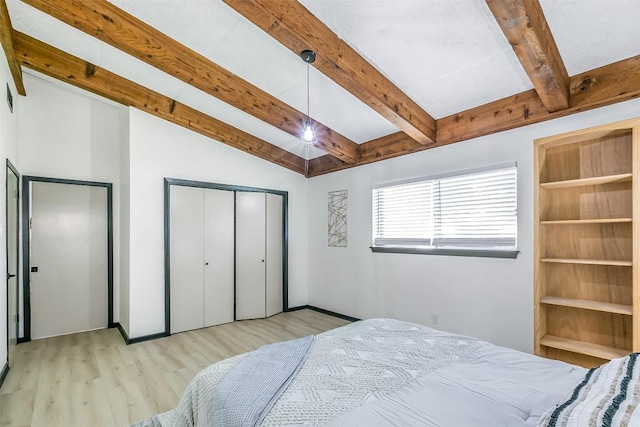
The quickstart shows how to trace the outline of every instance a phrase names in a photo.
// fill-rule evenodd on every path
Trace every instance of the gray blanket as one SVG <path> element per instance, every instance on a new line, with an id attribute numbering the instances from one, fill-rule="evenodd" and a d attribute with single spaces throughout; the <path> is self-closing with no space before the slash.
<path id="1" fill-rule="evenodd" d="M 256 426 L 262 421 L 277 399 L 287 387 L 303 363 L 314 340 L 313 336 L 263 346 L 251 353 L 230 371 L 228 375 L 220 382 L 214 397 L 213 427 L 246 426 Z"/>

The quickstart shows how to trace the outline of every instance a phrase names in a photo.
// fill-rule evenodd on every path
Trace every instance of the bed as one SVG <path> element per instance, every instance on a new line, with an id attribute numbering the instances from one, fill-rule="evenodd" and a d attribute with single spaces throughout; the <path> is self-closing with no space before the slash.
<path id="1" fill-rule="evenodd" d="M 591 370 L 497 346 L 474 338 L 447 333 L 416 324 L 389 319 L 371 319 L 353 323 L 318 335 L 272 345 L 210 365 L 195 376 L 175 409 L 138 423 L 135 427 L 228 426 L 307 426 L 324 425 L 337 427 L 356 426 L 583 426 L 593 425 L 640 426 L 640 410 L 636 410 L 640 394 L 640 366 L 634 354 Z"/>

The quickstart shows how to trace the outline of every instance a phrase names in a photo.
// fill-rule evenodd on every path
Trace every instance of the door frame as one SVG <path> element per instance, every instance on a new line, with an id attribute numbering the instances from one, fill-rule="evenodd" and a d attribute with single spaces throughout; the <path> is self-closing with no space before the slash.
<path id="1" fill-rule="evenodd" d="M 31 340 L 31 312 L 30 289 L 30 224 L 29 219 L 30 207 L 30 183 L 35 182 L 39 182 L 97 187 L 102 187 L 107 189 L 107 276 L 108 305 L 107 309 L 108 319 L 108 328 L 112 328 L 116 326 L 113 320 L 113 204 L 113 183 L 44 177 L 30 176 L 24 175 L 22 178 L 22 223 L 26 225 L 22 228 L 23 250 L 23 306 L 24 328 L 24 342 Z"/>
<path id="2" fill-rule="evenodd" d="M 289 308 L 288 303 L 288 192 L 286 191 L 244 186 L 205 182 L 171 178 L 164 178 L 164 263 L 165 285 L 165 331 L 164 336 L 170 336 L 170 321 L 171 317 L 170 308 L 170 292 L 171 288 L 170 271 L 170 188 L 172 185 L 239 192 L 246 192 L 269 193 L 282 196 L 283 204 L 283 249 L 282 253 L 283 261 L 283 311 L 288 311 Z"/>
<path id="3" fill-rule="evenodd" d="M 19 316 L 19 298 L 20 276 L 19 268 L 20 260 L 20 240 L 19 242 L 21 221 L 20 220 L 20 181 L 21 175 L 7 157 L 6 162 L 6 168 L 5 172 L 11 171 L 17 178 L 17 188 L 16 221 L 16 258 L 18 266 L 15 276 L 16 280 L 16 314 Z M 8 236 L 5 240 L 6 254 L 6 279 L 7 287 L 6 291 L 7 327 L 7 363 L 9 363 L 9 329 L 10 325 L 9 312 L 9 288 L 8 284 L 9 278 L 9 241 Z M 9 208 L 7 203 L 9 194 L 9 184 L 7 179 L 5 185 L 5 230 L 9 231 Z M 19 336 L 19 317 L 16 323 L 16 344 L 22 342 Z"/>

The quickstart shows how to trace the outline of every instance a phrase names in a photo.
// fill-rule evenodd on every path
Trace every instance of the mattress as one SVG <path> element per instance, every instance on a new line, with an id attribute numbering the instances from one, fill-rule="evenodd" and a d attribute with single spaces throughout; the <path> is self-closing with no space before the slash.
<path id="1" fill-rule="evenodd" d="M 297 374 L 260 421 L 261 426 L 389 426 L 533 426 L 548 409 L 556 404 L 579 383 L 586 373 L 585 369 L 562 362 L 545 359 L 491 344 L 474 338 L 438 331 L 421 325 L 389 319 L 369 319 L 331 330 L 317 336 Z M 231 371 L 246 358 L 245 354 L 211 365 L 194 378 L 176 409 L 138 424 L 137 426 L 203 426 L 216 424 L 216 410 L 213 403 L 220 384 Z"/>

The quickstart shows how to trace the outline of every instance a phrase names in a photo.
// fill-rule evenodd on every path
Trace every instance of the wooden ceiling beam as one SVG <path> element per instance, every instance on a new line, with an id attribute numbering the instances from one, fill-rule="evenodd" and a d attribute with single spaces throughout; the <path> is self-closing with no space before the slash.
<path id="1" fill-rule="evenodd" d="M 109 99 L 124 105 L 133 107 L 191 130 L 228 145 L 304 175 L 304 159 L 240 130 L 162 95 L 96 66 L 19 32 L 13 32 L 13 42 L 17 60 L 21 65 Z"/>
<path id="2" fill-rule="evenodd" d="M 640 55 L 630 58 L 576 75 L 570 78 L 570 107 L 564 110 L 549 112 L 535 90 L 527 91 L 439 119 L 436 143 L 422 149 L 429 149 L 545 121 L 604 106 L 640 97 Z M 421 151 L 395 134 L 362 144 L 359 149 L 361 161 L 354 165 L 333 162 L 323 158 L 312 160 L 309 164 L 310 176 L 315 176 L 414 152 Z"/>
<path id="3" fill-rule="evenodd" d="M 349 92 L 376 111 L 420 144 L 428 145 L 435 141 L 436 121 L 416 103 L 333 32 L 296 0 L 222 0 L 227 4 L 277 40 L 298 55 L 305 49 L 313 50 L 317 57 L 315 67 Z"/>
<path id="4" fill-rule="evenodd" d="M 356 166 L 372 163 L 428 149 L 430 146 L 420 144 L 403 132 L 397 132 L 360 144 L 359 149 L 360 158 Z M 312 177 L 353 167 L 353 165 L 343 162 L 331 156 L 326 155 L 310 160 L 308 170 L 310 178 Z"/>
<path id="5" fill-rule="evenodd" d="M 323 156 L 309 161 L 309 176 L 313 177 L 353 167 L 381 161 L 431 148 L 434 145 L 423 145 L 418 143 L 403 132 L 397 132 L 360 144 L 359 149 L 360 159 L 356 165 L 353 165 L 342 162 L 330 156 Z"/>
<path id="6" fill-rule="evenodd" d="M 359 146 L 360 159 L 357 165 L 362 165 L 392 158 L 424 150 L 430 147 L 419 144 L 402 132 L 398 132 L 369 141 L 364 143 Z"/>
<path id="7" fill-rule="evenodd" d="M 2 45 L 10 71 L 16 87 L 18 94 L 26 96 L 26 92 L 23 81 L 22 75 L 22 71 L 16 59 L 13 44 L 13 40 L 12 35 L 13 29 L 5 0 L 0 0 L 0 42 Z"/>
<path id="8" fill-rule="evenodd" d="M 323 156 L 319 157 L 309 160 L 308 165 L 308 178 L 314 177 L 338 171 L 352 167 L 352 166 L 335 158 L 335 157 L 328 155 Z"/>
<path id="9" fill-rule="evenodd" d="M 585 110 L 628 100 L 640 96 L 640 55 L 610 64 L 573 76 L 570 80 L 570 87 L 571 95 L 570 100 L 571 108 L 575 110 Z"/>
<path id="10" fill-rule="evenodd" d="M 539 97 L 549 112 L 553 112 L 569 108 L 569 77 L 541 7 L 538 0 L 485 0 L 530 79 Z"/>
<path id="11" fill-rule="evenodd" d="M 524 126 L 631 99 L 640 96 L 640 55 L 579 74 L 570 78 L 570 108 L 549 113 L 534 89 L 443 118 L 438 121 L 437 143 L 433 146 L 439 146 Z"/>
<path id="12" fill-rule="evenodd" d="M 296 137 L 300 137 L 307 115 L 300 112 L 255 86 L 223 68 L 105 0 L 22 0 L 26 3 L 155 67 L 239 109 Z M 317 147 L 348 163 L 355 163 L 357 159 L 357 144 L 318 122 L 313 122 L 318 136 Z"/>

